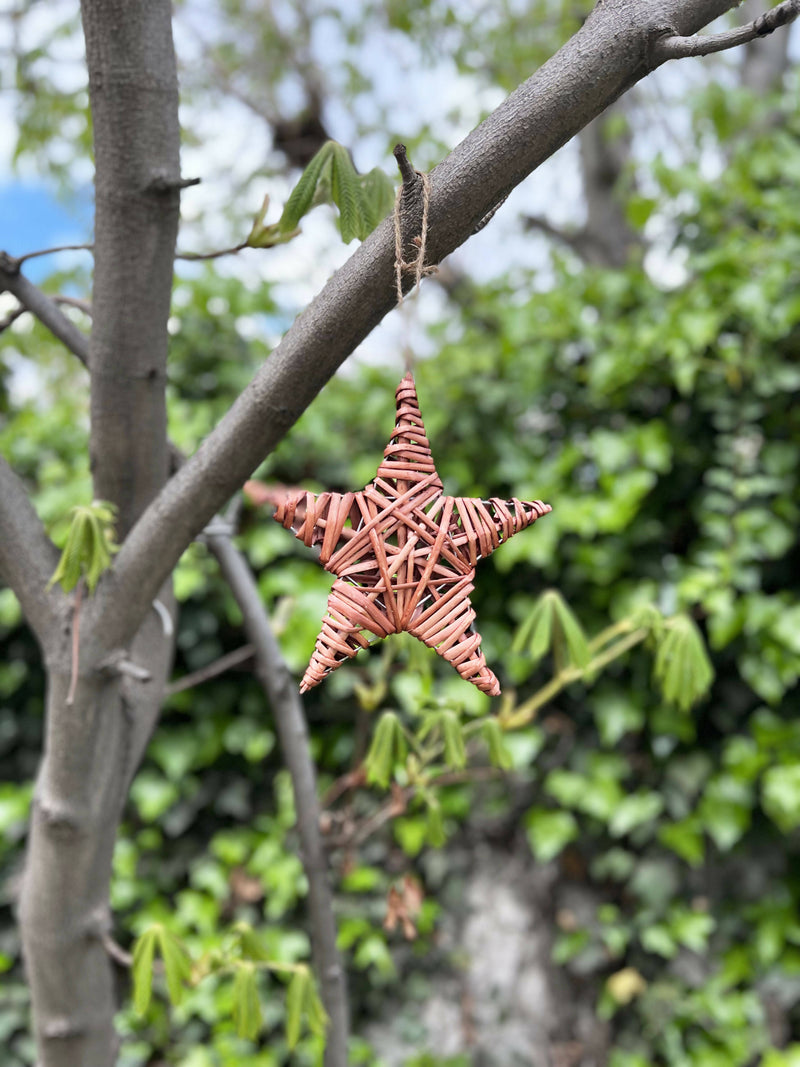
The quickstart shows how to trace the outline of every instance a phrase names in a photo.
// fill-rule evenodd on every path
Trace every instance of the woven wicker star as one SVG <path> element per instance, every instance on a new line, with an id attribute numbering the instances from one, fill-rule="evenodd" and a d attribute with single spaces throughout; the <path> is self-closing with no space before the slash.
<path id="1" fill-rule="evenodd" d="M 271 503 L 276 509 L 274 517 L 308 546 L 320 545 L 320 563 L 337 577 L 330 594 L 320 635 L 299 689 L 305 692 L 375 639 L 406 630 L 451 663 L 462 677 L 489 695 L 500 694 L 499 684 L 481 652 L 481 637 L 473 628 L 475 613 L 470 601 L 477 560 L 491 554 L 502 543 L 552 509 L 540 501 L 462 498 L 447 496 L 437 472 L 423 425 L 413 377 L 408 373 L 396 389 L 396 424 L 375 477 L 362 491 L 351 493 L 322 492 L 319 496 L 301 489 L 272 489 L 251 481 L 244 487 L 255 503 Z"/>

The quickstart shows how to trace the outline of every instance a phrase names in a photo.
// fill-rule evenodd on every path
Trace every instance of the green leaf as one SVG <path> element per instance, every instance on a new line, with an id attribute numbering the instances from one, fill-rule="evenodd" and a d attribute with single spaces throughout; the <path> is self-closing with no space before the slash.
<path id="1" fill-rule="evenodd" d="M 525 818 L 526 831 L 531 848 L 536 858 L 545 864 L 555 858 L 567 844 L 578 836 L 578 824 L 571 812 L 553 811 L 541 808 L 534 808 L 529 810 Z"/>
<path id="2" fill-rule="evenodd" d="M 519 628 L 512 643 L 511 651 L 518 653 L 524 651 L 526 647 L 531 660 L 536 663 L 544 656 L 550 646 L 553 617 L 553 602 L 550 593 L 545 593 L 537 599 L 529 616 Z"/>
<path id="3" fill-rule="evenodd" d="M 168 992 L 170 1000 L 173 1005 L 178 1005 L 182 998 L 184 990 L 184 983 L 191 976 L 191 964 L 188 952 L 183 943 L 173 934 L 161 925 L 158 929 L 158 939 L 160 952 L 163 959 Z"/>
<path id="4" fill-rule="evenodd" d="M 677 952 L 677 946 L 671 934 L 664 924 L 655 924 L 642 930 L 640 936 L 642 947 L 647 951 L 661 956 L 667 959 L 673 958 Z"/>
<path id="5" fill-rule="evenodd" d="M 662 826 L 658 832 L 658 837 L 661 842 L 694 867 L 699 866 L 703 861 L 705 854 L 705 844 L 699 820 L 696 816 L 691 816 L 680 821 Z"/>
<path id="6" fill-rule="evenodd" d="M 561 671 L 569 665 L 582 669 L 589 665 L 590 657 L 588 645 L 583 629 L 574 614 L 559 593 L 552 591 L 554 612 L 554 628 L 556 635 L 553 645 L 557 671 Z M 563 652 L 566 647 L 566 656 Z"/>
<path id="7" fill-rule="evenodd" d="M 261 1029 L 263 1020 L 256 980 L 255 967 L 250 963 L 242 963 L 237 966 L 234 979 L 233 998 L 233 1011 L 234 1023 L 238 1036 L 252 1040 L 256 1039 Z"/>
<path id="8" fill-rule="evenodd" d="M 458 716 L 450 709 L 442 711 L 440 719 L 444 745 L 445 760 L 449 767 L 459 769 L 465 767 L 467 760 L 465 747 Z"/>
<path id="9" fill-rule="evenodd" d="M 308 211 L 312 205 L 319 181 L 330 164 L 333 154 L 335 142 L 329 141 L 324 144 L 310 161 L 288 199 L 278 224 L 280 231 L 285 234 L 295 229 L 301 219 Z"/>
<path id="10" fill-rule="evenodd" d="M 307 1021 L 311 1033 L 320 1038 L 324 1038 L 329 1024 L 329 1019 L 320 997 L 316 982 L 311 978 L 307 1002 Z"/>
<path id="11" fill-rule="evenodd" d="M 137 941 L 134 950 L 132 963 L 133 995 L 135 1009 L 141 1016 L 146 1013 L 151 1000 L 154 952 L 159 930 L 158 926 L 153 926 L 144 932 Z"/>
<path id="12" fill-rule="evenodd" d="M 708 692 L 714 677 L 714 672 L 708 657 L 702 635 L 693 620 L 688 615 L 677 615 L 667 621 L 658 644 L 654 669 L 654 675 L 659 683 L 665 700 L 686 711 Z"/>
<path id="13" fill-rule="evenodd" d="M 257 933 L 247 923 L 237 923 L 236 931 L 239 940 L 240 952 L 245 959 L 261 962 L 269 961 L 270 957 L 268 950 Z"/>
<path id="14" fill-rule="evenodd" d="M 773 767 L 766 770 L 762 778 L 762 803 L 764 810 L 769 817 L 786 834 L 800 825 L 800 764 L 796 764 Z"/>
<path id="15" fill-rule="evenodd" d="M 58 564 L 48 583 L 48 588 L 59 582 L 66 593 L 75 588 L 82 574 L 85 576 L 89 592 L 93 592 L 102 573 L 110 566 L 112 554 L 118 550 L 114 540 L 113 526 L 115 519 L 115 509 L 110 503 L 95 500 L 91 505 L 74 507 L 71 511 L 71 520 L 66 542 Z"/>
<path id="16" fill-rule="evenodd" d="M 404 762 L 407 752 L 407 745 L 397 713 L 387 711 L 382 714 L 375 729 L 372 742 L 365 761 L 368 782 L 376 784 L 383 788 L 388 787 L 394 770 L 395 762 Z"/>
<path id="17" fill-rule="evenodd" d="M 362 208 L 369 234 L 389 214 L 393 211 L 395 196 L 395 192 L 392 180 L 378 167 L 359 177 L 362 189 Z"/>
<path id="18" fill-rule="evenodd" d="M 425 798 L 428 799 L 427 816 L 427 838 L 430 845 L 437 848 L 443 847 L 446 842 L 446 835 L 443 817 L 440 805 L 434 798 Z"/>
<path id="19" fill-rule="evenodd" d="M 286 1035 L 287 1045 L 291 1051 L 296 1045 L 300 1036 L 303 1012 L 306 1004 L 310 981 L 310 974 L 306 968 L 302 967 L 293 974 L 289 984 L 286 1001 Z"/>
<path id="20" fill-rule="evenodd" d="M 609 831 L 613 837 L 621 837 L 637 827 L 657 817 L 663 809 L 663 798 L 657 793 L 643 791 L 626 796 L 614 811 L 609 823 Z"/>
<path id="21" fill-rule="evenodd" d="M 534 663 L 539 661 L 551 646 L 557 672 L 571 666 L 583 669 L 589 664 L 590 656 L 587 640 L 579 622 L 559 592 L 555 590 L 548 590 L 539 597 L 531 613 L 519 629 L 512 644 L 512 652 L 521 652 L 527 647 L 528 653 Z"/>
<path id="22" fill-rule="evenodd" d="M 490 760 L 493 766 L 506 770 L 510 769 L 513 763 L 511 752 L 506 744 L 504 732 L 497 718 L 489 717 L 482 723 L 481 732 L 487 747 Z"/>
<path id="23" fill-rule="evenodd" d="M 363 190 L 347 149 L 338 143 L 334 143 L 331 162 L 331 190 L 334 203 L 339 208 L 341 234 L 344 242 L 348 243 L 355 238 L 363 240 L 369 233 L 362 204 Z"/>

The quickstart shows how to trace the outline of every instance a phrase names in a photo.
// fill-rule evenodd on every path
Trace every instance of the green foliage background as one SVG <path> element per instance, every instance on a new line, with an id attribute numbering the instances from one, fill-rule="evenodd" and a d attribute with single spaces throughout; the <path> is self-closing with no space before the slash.
<path id="1" fill-rule="evenodd" d="M 692 129 L 698 145 L 725 143 L 729 156 L 713 182 L 695 163 L 652 166 L 649 193 L 628 203 L 632 226 L 660 218 L 674 237 L 660 254 L 681 265 L 681 283 L 664 289 L 640 263 L 621 271 L 587 269 L 555 253 L 547 289 L 520 269 L 488 286 L 455 289 L 442 322 L 430 329 L 437 353 L 415 368 L 423 415 L 445 485 L 455 494 L 545 499 L 555 511 L 481 565 L 474 601 L 488 661 L 499 671 L 511 712 L 552 679 L 554 665 L 512 645 L 543 590 L 556 586 L 589 636 L 652 605 L 667 615 L 686 611 L 707 640 L 715 678 L 709 697 L 689 711 L 654 682 L 652 650 L 641 644 L 596 677 L 567 686 L 530 724 L 504 737 L 513 779 L 441 787 L 354 850 L 334 852 L 342 946 L 350 964 L 356 1028 L 398 995 L 426 997 L 434 966 L 446 966 L 434 939 L 447 868 L 432 846 L 461 839 L 477 809 L 507 820 L 511 845 L 593 889 L 598 905 L 590 922 L 562 920 L 553 955 L 582 994 L 589 976 L 614 1036 L 612 1067 L 795 1067 L 800 1061 L 800 724 L 797 683 L 800 660 L 800 552 L 796 534 L 800 501 L 800 237 L 795 176 L 800 173 L 800 123 L 790 95 L 765 106 L 740 93 L 713 89 L 696 98 Z M 216 950 L 237 921 L 253 925 L 269 958 L 291 966 L 309 958 L 291 790 L 262 694 L 247 666 L 171 697 L 132 792 L 117 850 L 112 895 L 118 941 L 126 945 L 155 921 L 182 939 L 196 957 Z M 42 731 L 43 679 L 37 650 L 10 593 L 0 590 L 0 1049 L 2 1067 L 20 1067 L 34 1060 L 12 907 Z M 281 305 L 270 286 L 248 287 L 209 268 L 183 277 L 177 286 L 169 390 L 171 433 L 181 448 L 193 449 L 270 352 L 264 337 L 280 323 Z M 397 640 L 342 669 L 305 702 L 323 788 L 364 759 L 378 714 L 388 709 L 413 730 L 430 711 L 456 713 L 465 724 L 487 713 L 490 704 L 416 644 Z M 50 524 L 88 497 L 85 378 L 41 328 L 21 323 L 12 335 L 15 358 L 35 360 L 42 385 L 35 398 L 12 402 L 7 387 L 11 364 L 0 349 L 0 447 L 35 492 L 38 509 Z M 258 976 L 263 1027 L 255 1040 L 236 1036 L 233 981 L 209 977 L 170 1010 L 159 985 L 144 1021 L 132 1010 L 128 976 L 120 969 L 124 1065 L 164 1062 L 190 1067 L 288 1063 L 282 981 Z M 392 422 L 399 362 L 388 369 L 360 365 L 338 375 L 267 463 L 262 477 L 318 489 L 359 487 L 373 475 Z M 300 544 L 253 509 L 244 511 L 241 537 L 293 670 L 305 666 L 330 583 Z M 175 578 L 181 609 L 176 678 L 242 645 L 239 613 L 202 543 L 187 551 Z M 410 872 L 426 890 L 417 941 L 409 945 L 382 929 L 387 889 Z M 381 786 L 360 789 L 347 816 L 363 821 L 385 800 Z M 320 1041 L 304 1033 L 291 1062 L 316 1063 Z M 389 5 L 394 19 L 428 18 L 430 5 Z M 378 1063 L 375 1052 L 356 1040 L 354 1063 Z M 83 281 L 78 274 L 48 279 L 53 292 Z"/>

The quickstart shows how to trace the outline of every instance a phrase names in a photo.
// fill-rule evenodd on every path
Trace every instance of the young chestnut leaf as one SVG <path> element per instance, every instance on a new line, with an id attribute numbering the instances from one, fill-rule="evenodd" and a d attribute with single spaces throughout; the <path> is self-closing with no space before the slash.
<path id="1" fill-rule="evenodd" d="M 233 999 L 233 1010 L 234 1024 L 238 1036 L 251 1040 L 255 1040 L 261 1030 L 263 1019 L 257 986 L 255 969 L 252 963 L 244 962 L 237 966 L 234 978 Z"/>
<path id="2" fill-rule="evenodd" d="M 306 1005 L 310 983 L 310 975 L 306 967 L 302 967 L 292 975 L 287 992 L 286 1003 L 286 1038 L 288 1047 L 291 1051 L 296 1045 L 300 1036 L 303 1012 Z"/>
<path id="3" fill-rule="evenodd" d="M 494 767 L 507 771 L 512 765 L 513 761 L 509 750 L 505 743 L 504 732 L 497 718 L 489 717 L 482 723 L 481 732 L 487 747 L 490 761 Z"/>
<path id="4" fill-rule="evenodd" d="M 365 761 L 368 782 L 386 789 L 391 779 L 395 764 L 404 762 L 407 754 L 407 745 L 398 716 L 393 712 L 387 712 L 382 714 L 376 726 L 371 745 Z"/>
<path id="5" fill-rule="evenodd" d="M 112 555 L 119 549 L 114 540 L 114 524 L 117 510 L 111 503 L 96 501 L 87 506 L 77 506 L 71 509 L 71 520 L 66 542 L 57 566 L 48 583 L 48 588 L 59 582 L 66 593 L 74 589 L 81 577 L 85 577 L 90 593 L 93 591 L 102 573 L 110 566 Z"/>
<path id="6" fill-rule="evenodd" d="M 132 965 L 133 991 L 134 1007 L 138 1014 L 142 1015 L 146 1014 L 151 1000 L 154 954 L 158 931 L 156 927 L 150 927 L 138 939 L 134 949 Z"/>
<path id="7" fill-rule="evenodd" d="M 178 1005 L 182 999 L 185 983 L 191 977 L 191 963 L 188 951 L 182 941 L 161 925 L 157 930 L 158 944 L 163 961 L 169 999 L 173 1005 Z"/>
<path id="8" fill-rule="evenodd" d="M 681 710 L 686 711 L 707 693 L 714 678 L 714 672 L 706 651 L 702 635 L 693 620 L 688 615 L 682 614 L 666 620 L 663 630 L 659 636 L 654 667 L 654 675 L 659 684 L 665 700 L 678 706 Z"/>

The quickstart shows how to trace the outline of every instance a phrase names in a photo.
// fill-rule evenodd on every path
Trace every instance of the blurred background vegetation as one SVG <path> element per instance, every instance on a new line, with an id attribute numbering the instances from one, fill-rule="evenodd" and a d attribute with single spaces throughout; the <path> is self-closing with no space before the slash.
<path id="1" fill-rule="evenodd" d="M 800 725 L 797 683 L 800 661 L 800 409 L 799 77 L 786 37 L 662 73 L 599 119 L 540 176 L 534 175 L 468 249 L 425 285 L 417 322 L 382 329 L 379 342 L 334 379 L 259 473 L 262 479 L 345 491 L 372 478 L 391 427 L 402 337 L 420 351 L 415 373 L 428 434 L 447 490 L 458 495 L 544 498 L 554 512 L 480 565 L 474 601 L 487 658 L 505 688 L 495 706 L 415 642 L 393 639 L 341 669 L 305 700 L 325 804 L 341 942 L 350 970 L 355 1063 L 424 1065 L 509 1064 L 633 1067 L 796 1067 L 800 1062 Z M 188 163 L 209 188 L 188 201 L 182 247 L 220 249 L 242 241 L 265 192 L 279 205 L 306 162 L 330 135 L 349 147 L 360 170 L 390 165 L 393 141 L 403 139 L 418 167 L 429 167 L 490 107 L 556 49 L 591 7 L 587 2 L 283 4 L 185 1 L 177 6 Z M 295 962 L 309 957 L 291 787 L 246 649 L 233 669 L 182 690 L 179 681 L 243 646 L 240 614 L 203 543 L 193 545 L 174 577 L 181 608 L 174 690 L 135 783 L 115 858 L 115 939 L 125 947 L 152 922 L 163 922 L 197 953 L 213 947 L 237 920 L 254 925 L 273 959 Z M 169 377 L 170 433 L 190 451 L 226 410 L 307 296 L 309 281 L 346 254 L 323 207 L 290 245 L 177 268 Z M 49 525 L 89 498 L 85 373 L 44 329 L 22 315 L 0 336 L 0 448 L 29 485 Z M 43 677 L 37 648 L 9 591 L 0 589 L 0 1066 L 34 1062 L 13 908 L 42 733 Z M 14 105 L 18 172 L 68 200 L 82 197 L 90 147 L 86 89 L 80 78 L 79 18 L 72 5 L 16 4 L 0 85 Z M 144 1020 L 129 1007 L 129 977 L 121 966 L 123 1064 L 203 1067 L 315 1063 L 319 1043 L 309 1035 L 288 1053 L 280 983 L 262 988 L 263 1030 L 254 1042 L 235 1034 L 229 982 L 209 978 L 172 1010 L 159 990 Z M 393 710 L 412 733 L 432 712 L 453 711 L 463 725 L 500 711 L 502 722 L 528 707 L 493 756 L 511 769 L 493 772 L 485 745 L 469 749 L 469 767 L 394 812 L 385 789 L 343 779 L 363 763 L 380 713 Z M 240 536 L 293 671 L 302 672 L 313 645 L 331 581 L 304 547 L 255 508 L 244 507 Z M 586 673 L 578 652 L 535 630 L 542 593 L 557 588 L 585 634 L 645 632 L 620 656 Z M 701 637 L 670 684 L 658 666 L 656 610 L 693 620 Z M 88 255 L 59 256 L 41 282 L 49 293 L 89 297 Z M 482 972 L 470 954 L 493 935 L 537 951 Z M 518 926 L 493 932 L 497 898 L 485 899 L 486 872 L 507 875 Z M 259 165 L 213 153 L 224 119 L 263 154 Z M 414 905 L 413 930 L 385 929 L 390 889 Z"/>

